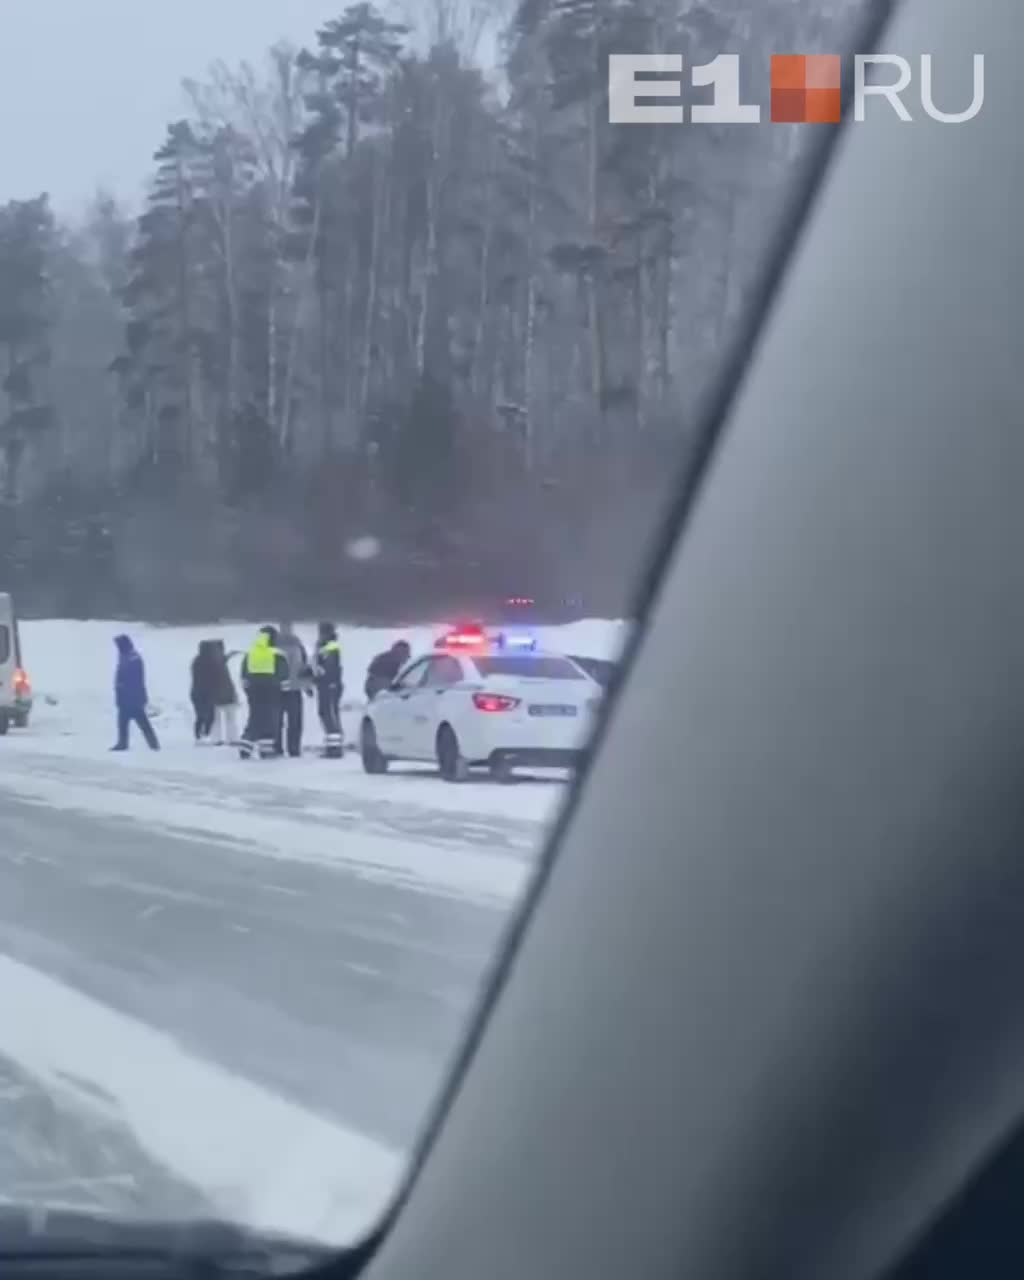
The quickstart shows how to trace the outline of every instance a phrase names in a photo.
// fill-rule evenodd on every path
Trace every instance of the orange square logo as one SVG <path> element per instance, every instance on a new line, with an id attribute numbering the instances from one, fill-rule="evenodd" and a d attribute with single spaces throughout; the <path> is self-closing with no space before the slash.
<path id="1" fill-rule="evenodd" d="M 771 120 L 777 123 L 839 123 L 841 119 L 841 58 L 837 55 L 774 55 L 771 62 Z"/>
<path id="2" fill-rule="evenodd" d="M 801 55 L 773 55 L 771 61 L 771 87 L 773 91 L 798 90 L 802 91 L 806 86 L 807 74 L 806 66 L 808 59 Z"/>
<path id="3" fill-rule="evenodd" d="M 841 57 L 834 55 L 820 55 L 816 56 L 808 56 L 805 61 L 805 88 L 810 89 L 839 91 L 841 87 Z"/>
<path id="4" fill-rule="evenodd" d="M 841 93 L 839 89 L 820 89 L 812 88 L 805 91 L 804 123 L 827 123 L 838 124 L 841 120 Z"/>

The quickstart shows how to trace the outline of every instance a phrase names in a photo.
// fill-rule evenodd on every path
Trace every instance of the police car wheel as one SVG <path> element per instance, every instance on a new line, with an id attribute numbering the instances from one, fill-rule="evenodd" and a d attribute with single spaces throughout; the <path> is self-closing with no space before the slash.
<path id="1" fill-rule="evenodd" d="M 389 762 L 379 749 L 374 724 L 367 719 L 362 725 L 360 737 L 360 750 L 364 771 L 369 774 L 380 775 L 387 771 Z"/>
<path id="2" fill-rule="evenodd" d="M 445 781 L 455 783 L 466 781 L 469 775 L 468 765 L 462 756 L 459 743 L 454 730 L 447 724 L 443 724 L 439 729 L 436 742 L 436 752 L 440 774 Z"/>
<path id="3" fill-rule="evenodd" d="M 22 729 L 27 728 L 29 721 L 29 715 L 26 711 L 15 715 L 13 719 L 13 724 L 15 728 Z"/>

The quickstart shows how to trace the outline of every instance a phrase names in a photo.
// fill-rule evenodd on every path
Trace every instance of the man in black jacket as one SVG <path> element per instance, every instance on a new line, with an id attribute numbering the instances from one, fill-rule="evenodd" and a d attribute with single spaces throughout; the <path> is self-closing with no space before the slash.
<path id="1" fill-rule="evenodd" d="M 411 656 L 411 648 L 405 640 L 399 640 L 394 643 L 390 649 L 377 655 L 370 664 L 364 689 L 368 701 L 372 701 L 381 690 L 389 688 L 409 661 Z"/>

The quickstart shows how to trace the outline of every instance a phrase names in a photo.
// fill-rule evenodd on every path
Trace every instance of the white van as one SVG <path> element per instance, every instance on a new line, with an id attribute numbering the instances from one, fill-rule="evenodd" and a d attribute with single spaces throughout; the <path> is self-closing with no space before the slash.
<path id="1" fill-rule="evenodd" d="M 31 686 L 23 666 L 18 627 L 12 596 L 0 592 L 0 735 L 5 735 L 11 726 L 22 728 L 27 726 L 32 704 Z"/>

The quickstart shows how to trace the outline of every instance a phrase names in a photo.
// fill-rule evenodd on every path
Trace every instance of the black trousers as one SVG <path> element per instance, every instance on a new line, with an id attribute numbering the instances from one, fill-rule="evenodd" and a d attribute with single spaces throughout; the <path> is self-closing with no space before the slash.
<path id="1" fill-rule="evenodd" d="M 280 710 L 280 692 L 273 678 L 261 676 L 250 679 L 246 692 L 248 707 L 248 718 L 240 745 L 241 755 L 248 757 L 256 750 L 261 757 L 272 755 L 278 734 Z"/>
<path id="2" fill-rule="evenodd" d="M 301 755 L 304 720 L 303 695 L 300 690 L 287 690 L 281 694 L 277 733 L 275 741 L 275 748 L 280 755 L 286 750 L 289 757 L 297 757 Z"/>
<path id="3" fill-rule="evenodd" d="M 318 714 L 323 728 L 325 752 L 329 755 L 340 755 L 343 743 L 340 716 L 341 687 L 319 682 L 317 689 Z"/>
<path id="4" fill-rule="evenodd" d="M 207 701 L 193 697 L 192 702 L 195 711 L 194 734 L 196 741 L 210 736 L 214 723 L 216 710 L 212 701 Z"/>

